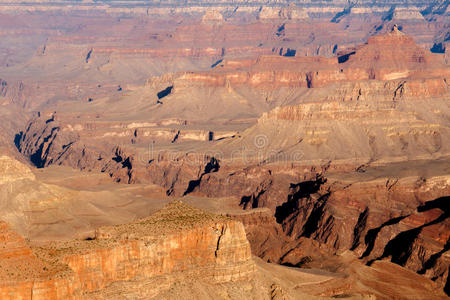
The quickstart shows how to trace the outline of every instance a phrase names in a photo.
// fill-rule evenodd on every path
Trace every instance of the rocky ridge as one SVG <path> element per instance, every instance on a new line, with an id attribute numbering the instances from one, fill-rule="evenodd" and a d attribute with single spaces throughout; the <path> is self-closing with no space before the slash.
<path id="1" fill-rule="evenodd" d="M 173 281 L 192 276 L 210 282 L 222 283 L 248 278 L 255 270 L 250 254 L 250 250 L 242 224 L 214 216 L 189 207 L 179 202 L 173 202 L 165 208 L 149 218 L 127 225 L 98 229 L 95 236 L 90 240 L 48 244 L 30 249 L 26 247 L 24 242 L 8 231 L 6 224 L 2 223 L 2 233 L 4 248 L 18 249 L 8 254 L 11 259 L 11 269 L 18 270 L 23 261 L 17 251 L 32 260 L 30 267 L 40 271 L 42 275 L 36 274 L 20 281 L 13 281 L 13 277 L 7 275 L 0 289 L 0 295 L 5 299 L 29 298 L 38 299 L 59 299 L 68 297 L 79 298 L 97 298 L 102 294 L 106 296 L 112 288 L 115 294 L 135 292 L 137 297 L 151 297 L 168 288 Z M 127 286 L 139 284 L 139 289 L 129 290 Z M 45 265 L 41 271 L 39 263 Z M 12 248 L 13 243 L 20 244 Z M 154 282 L 159 282 L 155 288 Z M 37 279 L 45 277 L 50 279 Z"/>

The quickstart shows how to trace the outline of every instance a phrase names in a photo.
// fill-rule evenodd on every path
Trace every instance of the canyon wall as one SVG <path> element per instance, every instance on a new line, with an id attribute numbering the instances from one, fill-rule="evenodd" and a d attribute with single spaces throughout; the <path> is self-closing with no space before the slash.
<path id="1" fill-rule="evenodd" d="M 167 207 L 148 218 L 134 223 L 98 229 L 93 237 L 88 240 L 61 242 L 53 242 L 30 249 L 22 239 L 8 229 L 6 224 L 2 222 L 3 257 L 7 258 L 8 269 L 2 269 L 4 279 L 0 288 L 1 299 L 86 299 L 103 297 L 114 291 L 115 296 L 133 293 L 134 297 L 151 297 L 170 287 L 175 282 L 192 278 L 211 284 L 243 280 L 252 276 L 254 269 L 249 246 L 242 224 L 205 213 L 187 206 L 179 202 L 172 202 Z M 21 278 L 28 273 L 19 273 L 30 268 L 36 272 L 31 277 Z M 17 281 L 9 272 L 19 272 Z M 31 262 L 24 264 L 25 258 Z"/>

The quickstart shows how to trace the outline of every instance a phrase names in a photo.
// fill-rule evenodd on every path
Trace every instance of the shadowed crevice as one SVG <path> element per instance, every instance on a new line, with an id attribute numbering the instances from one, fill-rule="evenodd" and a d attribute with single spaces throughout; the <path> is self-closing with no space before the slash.
<path id="1" fill-rule="evenodd" d="M 212 157 L 209 162 L 205 165 L 204 171 L 200 176 L 197 180 L 192 180 L 188 183 L 188 187 L 183 194 L 183 197 L 192 192 L 199 186 L 204 175 L 214 172 L 217 172 L 220 168 L 219 162 L 216 158 Z"/>
<path id="2" fill-rule="evenodd" d="M 157 93 L 158 100 L 159 99 L 161 99 L 167 96 L 172 93 L 173 86 L 170 86 L 165 89 Z"/>
<path id="3" fill-rule="evenodd" d="M 367 233 L 365 237 L 365 243 L 367 246 L 365 251 L 360 258 L 363 258 L 369 256 L 373 249 L 375 244 L 376 239 L 378 235 L 382 228 L 388 226 L 393 225 L 398 223 L 405 218 L 409 216 L 410 215 L 404 215 L 406 216 L 402 216 L 395 218 L 391 219 L 384 223 L 380 226 L 376 228 L 370 229 Z"/>
<path id="4" fill-rule="evenodd" d="M 365 230 L 368 216 L 369 212 L 369 208 L 367 206 L 366 208 L 359 216 L 356 224 L 354 228 L 353 241 L 352 246 L 349 250 L 354 250 L 360 245 L 360 241 L 362 233 Z"/>

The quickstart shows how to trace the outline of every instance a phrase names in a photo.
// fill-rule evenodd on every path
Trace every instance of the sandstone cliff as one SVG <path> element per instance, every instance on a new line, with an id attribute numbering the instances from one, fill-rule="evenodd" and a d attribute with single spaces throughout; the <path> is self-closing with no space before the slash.
<path id="1" fill-rule="evenodd" d="M 16 235 L 8 230 L 6 224 L 2 222 L 2 228 L 3 255 L 8 261 L 8 269 L 2 268 L 2 281 L 0 292 L 2 299 L 77 299 L 106 298 L 110 295 L 126 295 L 141 298 L 150 298 L 167 289 L 175 282 L 195 278 L 211 284 L 242 280 L 252 276 L 254 269 L 249 246 L 242 224 L 202 212 L 178 202 L 174 202 L 151 217 L 126 225 L 98 229 L 93 239 L 82 241 L 60 242 L 48 243 L 31 249 Z M 35 270 L 31 277 L 27 273 L 21 273 L 20 268 Z M 18 272 L 19 279 L 7 272 Z M 30 266 L 26 266 L 28 258 Z"/>

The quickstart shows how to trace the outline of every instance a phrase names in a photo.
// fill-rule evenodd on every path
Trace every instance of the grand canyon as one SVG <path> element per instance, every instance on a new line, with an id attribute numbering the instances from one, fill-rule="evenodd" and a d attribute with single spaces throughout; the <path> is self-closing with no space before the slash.
<path id="1" fill-rule="evenodd" d="M 0 10 L 0 299 L 448 299 L 450 292 L 450 14 L 447 0 L 166 0 L 2 0 Z"/>

